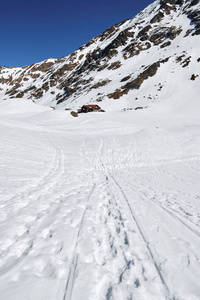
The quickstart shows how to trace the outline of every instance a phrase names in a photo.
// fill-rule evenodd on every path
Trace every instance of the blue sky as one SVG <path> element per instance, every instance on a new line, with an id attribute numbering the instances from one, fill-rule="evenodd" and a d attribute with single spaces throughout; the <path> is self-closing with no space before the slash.
<path id="1" fill-rule="evenodd" d="M 102 33 L 106 29 L 111 26 L 126 19 L 132 18 L 140 11 L 153 2 L 153 0 L 103 0 L 99 1 L 83 0 L 22 0 L 18 1 L 14 0 L 7 0 L 1 2 L 0 33 L 0 66 L 23 66 L 44 60 L 51 57 L 57 58 L 68 55 L 97 35 Z"/>

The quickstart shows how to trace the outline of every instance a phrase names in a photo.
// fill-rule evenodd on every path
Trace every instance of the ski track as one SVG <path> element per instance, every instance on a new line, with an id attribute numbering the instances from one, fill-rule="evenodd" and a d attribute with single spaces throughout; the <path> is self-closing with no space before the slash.
<path id="1" fill-rule="evenodd" d="M 182 235 L 182 241 L 177 238 L 174 239 L 177 240 L 177 244 L 180 248 L 181 243 L 185 243 L 185 245 L 183 244 L 180 249 L 183 253 L 187 251 L 187 260 L 189 265 L 191 264 L 195 267 L 197 272 L 198 268 L 195 266 L 199 264 L 200 260 L 198 250 L 197 252 L 199 241 L 199 228 L 198 224 L 187 218 L 187 213 L 183 216 L 180 212 L 165 206 L 157 200 L 159 197 L 158 191 L 167 190 L 167 187 L 163 188 L 158 181 L 154 185 L 156 186 L 157 190 L 150 186 L 149 182 L 142 181 L 142 176 L 137 180 L 134 175 L 131 182 L 131 177 L 129 178 L 127 170 L 125 173 L 120 169 L 115 168 L 114 163 L 111 161 L 108 166 L 108 170 L 111 170 L 112 174 L 111 176 L 115 182 L 119 187 L 125 198 L 130 209 L 133 210 L 133 204 L 137 212 L 135 215 L 142 223 L 142 215 L 146 215 L 141 213 L 143 209 L 153 207 L 155 212 L 158 211 L 159 215 L 157 216 L 163 216 L 167 221 L 169 225 L 174 224 L 176 229 L 180 228 L 181 229 L 180 233 L 175 231 L 177 235 L 177 237 Z M 169 269 L 165 271 L 165 262 L 163 265 L 161 257 L 161 255 L 156 264 L 161 270 L 162 265 L 162 272 L 164 275 L 164 280 L 166 284 L 168 289 L 170 290 L 171 298 L 175 299 L 179 299 L 178 293 L 169 284 L 169 279 L 165 275 L 165 274 L 169 273 Z M 191 241 L 187 242 L 186 241 L 183 234 L 181 234 L 181 230 L 185 231 L 186 236 L 189 236 Z M 156 167 L 156 165 L 152 164 L 154 174 L 158 169 L 160 172 L 161 168 L 160 167 Z M 148 236 L 146 228 L 145 231 L 144 240 Z M 151 252 L 154 257 L 155 250 L 154 246 Z M 151 247 L 153 240 L 150 244 L 149 241 L 147 245 Z M 175 176 L 168 173 L 168 175 L 172 176 L 174 181 Z M 196 243 L 196 249 L 192 248 Z M 127 191 L 129 195 L 127 199 L 127 195 L 126 197 Z M 176 180 L 180 180 L 179 179 L 176 175 Z M 131 205 L 130 203 L 128 199 L 131 199 Z M 191 271 L 189 276 L 193 275 Z M 121 160 L 119 157 L 117 161 Z M 186 243 L 187 243 L 187 247 L 185 248 Z M 120 185 L 118 180 L 120 179 Z M 154 213 L 154 214 L 156 218 L 156 213 Z M 172 233 L 171 233 L 173 238 L 173 231 Z M 145 174 L 145 175 L 147 179 L 147 175 Z M 134 197 L 136 199 L 133 201 Z M 160 226 L 162 223 L 160 221 Z M 179 254 L 183 255 L 181 252 Z M 144 224 L 143 227 L 144 230 Z"/>
<path id="2" fill-rule="evenodd" d="M 81 165 L 79 172 L 68 177 L 67 164 L 68 160 L 63 150 L 51 133 L 44 132 L 45 140 L 51 151 L 51 165 L 44 175 L 39 178 L 38 184 L 19 193 L 9 199 L 11 205 L 6 222 L 14 223 L 8 229 L 7 235 L 13 238 L 8 240 L 1 250 L 0 257 L 3 262 L 0 269 L 0 275 L 2 279 L 11 278 L 18 281 L 27 270 L 37 276 L 53 278 L 58 281 L 56 300 L 77 300 L 81 299 L 90 300 L 135 300 L 139 299 L 152 300 L 182 300 L 175 286 L 171 281 L 170 267 L 165 256 L 167 252 L 159 253 L 160 237 L 151 236 L 151 227 L 157 226 L 159 231 L 163 230 L 166 241 L 174 235 L 176 247 L 188 255 L 183 258 L 187 268 L 199 263 L 198 253 L 192 247 L 192 242 L 200 238 L 199 225 L 187 217 L 187 213 L 182 212 L 160 201 L 160 197 L 167 196 L 168 189 L 157 180 L 153 185 L 144 181 L 141 174 L 139 181 L 135 181 L 134 166 L 143 161 L 147 163 L 151 162 L 140 147 L 130 140 L 126 153 L 122 153 L 122 147 L 119 140 L 96 139 L 94 145 L 86 141 L 81 144 L 79 151 Z M 150 206 L 156 220 L 148 229 L 145 221 L 145 212 Z M 165 175 L 177 180 L 177 176 L 159 166 L 154 165 L 153 172 L 165 172 Z M 182 233 L 183 228 L 191 238 L 185 247 L 186 241 L 179 239 L 179 228 Z M 168 221 L 174 225 L 174 233 L 165 232 L 165 226 Z M 131 161 L 130 169 L 133 174 L 130 178 L 127 174 L 129 170 L 125 170 L 123 163 Z M 5 222 L 0 222 L 1 230 L 4 231 Z M 160 193 L 163 189 L 165 194 Z M 163 217 L 164 223 L 160 221 Z"/>
<path id="3" fill-rule="evenodd" d="M 105 179 L 108 190 L 114 183 L 114 190 L 117 190 L 121 193 L 123 200 L 126 204 L 139 233 L 145 244 L 148 253 L 155 268 L 154 272 L 156 270 L 165 291 L 162 295 L 165 295 L 165 299 L 180 299 L 174 287 L 170 286 L 169 281 L 166 275 L 165 264 L 163 264 L 163 258 L 158 256 L 155 251 L 154 247 L 152 247 L 147 234 L 144 229 L 141 225 L 137 215 L 134 211 L 132 206 L 127 196 L 125 190 L 128 189 L 134 191 L 133 197 L 135 196 L 135 192 L 140 197 L 140 201 L 144 202 L 144 207 L 146 207 L 146 201 L 150 202 L 158 208 L 162 208 L 162 216 L 167 215 L 167 219 L 172 218 L 178 226 L 183 225 L 188 232 L 189 229 L 189 236 L 192 232 L 194 239 L 199 238 L 199 226 L 179 214 L 178 215 L 166 208 L 153 198 L 149 198 L 147 194 L 143 192 L 144 186 L 139 188 L 138 185 L 137 191 L 132 188 L 131 185 L 126 183 L 126 188 L 124 189 L 118 181 L 113 171 L 115 170 L 114 166 L 108 164 L 109 167 L 105 167 L 108 161 L 104 151 L 105 143 L 102 139 L 100 143 L 101 144 L 100 148 L 99 157 L 98 162 L 95 167 L 97 173 L 102 175 Z M 198 254 L 194 252 L 189 245 L 188 251 L 190 251 L 188 255 L 188 261 L 190 265 L 191 256 L 193 261 L 199 262 Z M 113 292 L 116 288 L 116 284 L 109 284 L 105 299 L 112 299 L 114 292 Z M 115 194 L 116 192 L 111 197 L 116 200 L 111 203 L 115 203 L 115 208 L 117 208 L 120 213 L 120 219 L 124 220 L 121 214 L 123 210 L 119 210 L 118 205 L 116 201 L 119 196 L 119 193 Z M 130 268 L 130 261 L 127 266 L 120 276 L 120 283 L 126 270 Z M 133 292 L 129 296 L 134 300 Z M 126 242 L 128 239 L 128 234 L 126 233 Z M 109 203 L 113 210 L 114 209 L 111 205 L 110 201 Z M 107 215 L 111 214 L 110 210 Z M 105 186 L 105 182 L 101 184 Z M 115 252 L 117 253 L 117 249 Z M 142 269 L 144 270 L 144 266 Z M 116 226 L 117 229 L 117 223 Z"/>
<path id="4" fill-rule="evenodd" d="M 35 186 L 19 193 L 14 195 L 13 197 L 8 200 L 11 204 L 12 202 L 11 209 L 14 205 L 15 208 L 15 201 L 19 199 L 24 201 L 25 200 L 30 196 L 34 195 L 34 196 L 40 191 L 42 191 L 49 188 L 49 186 L 57 184 L 57 180 L 56 180 L 60 172 L 61 165 L 63 164 L 62 160 L 63 158 L 61 155 L 60 149 L 57 147 L 48 139 L 48 142 L 51 147 L 53 154 L 51 160 L 50 158 L 51 164 L 51 166 L 47 172 L 48 173 L 43 176 L 45 177 L 40 178 L 39 183 Z M 45 134 L 43 135 L 47 138 Z M 55 180 L 54 176 L 56 176 Z M 12 214 L 11 217 L 12 219 Z"/>
<path id="5" fill-rule="evenodd" d="M 95 299 L 117 299 L 116 296 L 121 289 L 127 290 L 126 297 L 124 294 L 124 299 L 137 299 L 137 296 L 134 296 L 134 292 L 141 286 L 142 282 L 152 281 L 152 278 L 146 278 L 145 273 L 146 273 L 145 268 L 136 254 L 130 254 L 133 250 L 130 248 L 129 241 L 135 233 L 134 228 L 133 230 L 134 234 L 130 231 L 126 229 L 126 219 L 123 215 L 119 204 L 118 205 L 119 191 L 120 191 L 132 216 L 133 227 L 137 227 L 138 231 L 142 238 L 142 245 L 144 241 L 152 263 L 151 269 L 154 271 L 154 276 L 156 271 L 161 283 L 159 284 L 158 279 L 156 284 L 161 285 L 160 289 L 166 296 L 164 297 L 160 296 L 160 299 L 171 299 L 166 295 L 169 295 L 169 290 L 167 285 L 150 248 L 149 243 L 145 237 L 136 219 L 125 195 L 124 192 L 111 174 L 106 171 L 102 159 L 104 153 L 105 143 L 102 138 L 98 150 L 95 152 L 93 161 L 94 169 L 94 179 L 101 192 L 105 190 L 105 194 L 100 205 L 101 210 L 96 212 L 96 217 L 100 219 L 102 234 L 99 234 L 99 237 L 95 237 L 96 243 L 100 249 L 96 249 L 98 256 L 98 263 L 102 266 L 96 269 L 101 273 L 101 269 L 110 268 L 106 265 L 111 266 L 111 271 L 105 275 L 107 279 L 107 288 L 101 290 L 94 294 Z M 133 276 L 133 284 L 127 283 L 127 279 L 130 275 Z M 111 189 L 111 179 L 114 184 L 114 188 Z M 87 155 L 87 151 L 85 151 L 83 155 Z M 105 255 L 103 249 L 107 250 Z M 87 163 L 87 158 L 84 159 Z M 141 238 L 139 238 L 140 242 L 141 244 Z M 110 253 L 108 259 L 108 253 Z M 103 295 L 100 298 L 99 295 Z M 113 270 L 113 265 L 115 266 Z M 99 279 L 100 281 L 104 279 Z"/>
<path id="6" fill-rule="evenodd" d="M 145 243 L 148 250 L 153 263 L 154 264 L 160 278 L 162 283 L 164 286 L 168 294 L 170 293 L 169 288 L 164 278 L 161 270 L 159 266 L 159 261 L 158 263 L 154 257 L 152 250 L 150 246 L 150 244 L 145 235 L 138 220 L 137 219 L 135 214 L 132 209 L 128 199 L 124 191 L 114 177 L 110 174 L 110 176 L 118 188 L 121 192 L 126 202 L 131 214 L 134 221 L 141 235 L 141 236 Z"/>
<path id="7" fill-rule="evenodd" d="M 70 300 L 72 296 L 73 288 L 75 282 L 76 276 L 76 271 L 78 263 L 78 256 L 77 251 L 78 241 L 80 237 L 81 231 L 83 224 L 84 219 L 91 196 L 93 194 L 95 187 L 95 185 L 94 184 L 90 192 L 90 193 L 86 202 L 86 207 L 83 213 L 79 227 L 77 234 L 75 245 L 73 251 L 74 254 L 72 258 L 72 263 L 71 261 L 69 273 L 67 280 L 63 297 L 63 300 Z"/>
<path id="8" fill-rule="evenodd" d="M 154 257 L 153 252 L 150 246 L 150 244 L 141 227 L 133 210 L 125 193 L 125 192 L 114 177 L 109 171 L 106 171 L 106 169 L 103 160 L 102 162 L 103 151 L 102 149 L 102 154 L 100 158 L 102 168 L 107 175 L 107 181 L 111 179 L 117 188 L 121 193 L 128 207 L 128 209 L 130 212 L 134 222 L 141 236 L 145 243 L 147 249 L 151 258 L 153 264 L 164 287 L 167 300 L 168 299 L 172 299 L 172 297 L 170 297 L 170 293 L 169 288 L 165 280 L 161 270 L 159 266 L 159 264 Z M 104 145 L 104 143 L 102 148 L 103 150 Z"/>
<path id="9" fill-rule="evenodd" d="M 198 224 L 196 224 L 182 214 L 178 211 L 174 209 L 167 207 L 166 207 L 159 202 L 159 201 L 154 198 L 156 197 L 150 197 L 144 192 L 139 191 L 141 190 L 136 190 L 131 187 L 132 186 L 125 181 L 124 182 L 129 189 L 133 190 L 135 194 L 136 192 L 138 193 L 144 198 L 145 198 L 149 201 L 151 201 L 158 206 L 162 208 L 163 211 L 167 213 L 179 222 L 183 223 L 182 224 L 199 238 L 200 238 L 200 232 L 198 227 L 200 227 Z"/>
<path id="10" fill-rule="evenodd" d="M 12 248 L 14 248 L 16 244 L 20 244 L 24 240 L 26 240 L 27 236 L 31 234 L 31 238 L 28 243 L 27 248 L 21 253 L 20 257 L 10 264 L 6 265 L 2 267 L 0 272 L 0 276 L 10 271 L 27 256 L 33 247 L 34 242 L 41 230 L 49 225 L 49 220 L 51 215 L 56 217 L 61 207 L 51 208 L 51 205 L 54 199 L 55 198 L 50 197 L 50 201 L 46 208 L 46 200 L 43 205 L 43 199 L 46 199 L 41 195 L 51 195 L 54 189 L 59 187 L 59 183 L 58 183 L 64 172 L 63 164 L 64 158 L 62 154 L 60 149 L 52 143 L 52 142 L 48 137 L 49 145 L 50 143 L 54 153 L 52 160 L 53 162 L 51 167 L 48 171 L 46 175 L 40 180 L 38 185 L 24 192 L 18 194 L 10 199 L 12 209 L 19 205 L 15 205 L 15 201 L 18 202 L 18 198 L 21 203 L 26 203 L 25 207 L 24 204 L 10 213 L 9 220 L 16 224 L 20 223 L 20 219 L 24 218 L 25 224 L 23 232 L 20 232 L 19 236 L 15 236 L 15 242 L 1 252 L 1 256 L 5 256 L 6 253 L 12 252 Z M 38 211 L 34 211 L 34 215 L 30 216 L 30 221 L 29 218 L 29 210 L 33 211 L 32 210 L 32 206 L 35 210 L 36 206 Z M 27 203 L 27 198 L 30 199 Z M 2 223 L 1 226 L 5 226 Z"/>

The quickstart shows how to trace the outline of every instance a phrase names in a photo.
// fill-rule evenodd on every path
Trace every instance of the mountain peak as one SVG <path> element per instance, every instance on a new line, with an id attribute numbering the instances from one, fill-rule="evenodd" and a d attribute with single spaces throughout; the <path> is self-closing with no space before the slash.
<path id="1" fill-rule="evenodd" d="M 187 84 L 191 86 L 191 78 L 193 69 L 199 70 L 198 52 L 200 29 L 200 10 L 199 0 L 157 0 L 132 19 L 115 24 L 68 56 L 57 59 L 48 59 L 42 62 L 21 68 L 10 68 L 0 67 L 0 95 L 2 99 L 15 98 L 28 98 L 47 105 L 53 103 L 62 107 L 76 107 L 86 103 L 104 101 L 111 101 L 108 99 L 141 99 L 141 95 L 149 98 L 148 105 L 157 100 L 162 92 L 167 91 L 172 77 L 174 82 L 180 83 L 180 76 L 187 79 Z M 161 74 L 170 74 L 168 81 L 161 83 L 162 90 L 159 86 L 159 78 L 166 77 Z M 193 84 L 199 82 L 198 74 L 194 74 Z M 146 90 L 151 81 L 151 86 Z"/>

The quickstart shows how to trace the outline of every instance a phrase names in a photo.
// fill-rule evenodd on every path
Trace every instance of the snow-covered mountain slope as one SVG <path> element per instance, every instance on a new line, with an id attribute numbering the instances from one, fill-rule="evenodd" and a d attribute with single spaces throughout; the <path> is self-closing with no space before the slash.
<path id="1" fill-rule="evenodd" d="M 199 1 L 168 0 L 155 2 L 133 19 L 114 26 L 69 56 L 58 60 L 51 59 L 25 68 L 1 68 L 1 94 L 0 109 L 0 295 L 0 300 L 181 300 L 200 300 L 200 163 L 199 72 L 200 62 L 198 49 L 199 45 Z M 98 100 L 106 112 L 82 114 L 77 118 L 72 118 L 69 112 L 62 109 L 66 107 L 78 108 L 82 104 L 93 102 Z M 55 110 L 51 109 L 52 104 L 57 106 Z"/>
<path id="2" fill-rule="evenodd" d="M 14 97 L 31 99 L 46 105 L 58 105 L 62 107 L 76 108 L 83 104 L 103 101 L 102 106 L 115 108 L 116 105 L 121 107 L 130 108 L 150 106 L 161 98 L 170 108 L 173 103 L 175 109 L 181 109 L 176 106 L 176 99 L 182 99 L 182 109 L 189 97 L 192 105 L 194 96 L 200 92 L 200 56 L 199 52 L 200 44 L 200 4 L 198 0 L 157 0 L 134 18 L 113 26 L 100 35 L 94 38 L 69 56 L 58 59 L 49 59 L 45 61 L 21 68 L 10 68 L 2 67 L 0 71 L 0 78 L 1 98 L 6 99 Z M 185 87 L 184 92 L 181 86 Z"/>

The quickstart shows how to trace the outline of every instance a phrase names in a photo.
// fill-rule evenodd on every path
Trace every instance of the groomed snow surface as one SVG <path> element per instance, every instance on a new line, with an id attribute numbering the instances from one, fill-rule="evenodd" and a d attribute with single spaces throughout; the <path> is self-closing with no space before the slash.
<path id="1" fill-rule="evenodd" d="M 154 109 L 125 111 L 121 110 L 102 113 L 81 114 L 78 118 L 73 118 L 68 111 L 59 111 L 37 105 L 29 100 L 14 100 L 0 101 L 0 285 L 0 300 L 160 300 L 164 299 L 177 300 L 200 300 L 200 216 L 200 121 L 198 112 L 175 114 L 160 112 L 156 114 Z"/>

